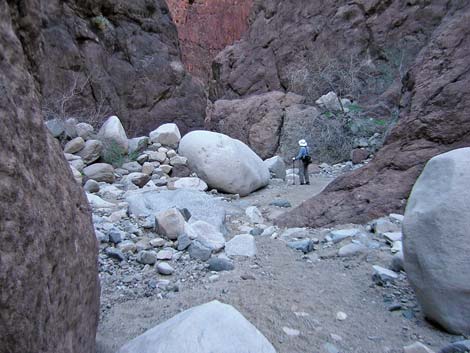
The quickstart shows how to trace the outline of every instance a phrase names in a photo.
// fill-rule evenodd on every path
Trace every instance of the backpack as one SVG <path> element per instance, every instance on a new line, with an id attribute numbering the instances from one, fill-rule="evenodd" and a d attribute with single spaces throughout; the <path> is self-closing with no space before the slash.
<path id="1" fill-rule="evenodd" d="M 302 157 L 301 156 L 301 161 L 302 159 L 303 163 L 307 164 L 311 164 L 312 162 L 311 156 L 309 155 L 309 151 L 310 152 L 308 147 L 306 147 L 306 149 L 307 155 L 306 155 Z"/>

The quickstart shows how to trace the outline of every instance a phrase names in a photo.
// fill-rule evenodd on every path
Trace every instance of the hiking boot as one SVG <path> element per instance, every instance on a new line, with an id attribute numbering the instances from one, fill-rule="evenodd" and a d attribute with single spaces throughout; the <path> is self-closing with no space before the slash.
<path id="1" fill-rule="evenodd" d="M 306 184 L 301 182 L 300 185 L 304 185 Z"/>

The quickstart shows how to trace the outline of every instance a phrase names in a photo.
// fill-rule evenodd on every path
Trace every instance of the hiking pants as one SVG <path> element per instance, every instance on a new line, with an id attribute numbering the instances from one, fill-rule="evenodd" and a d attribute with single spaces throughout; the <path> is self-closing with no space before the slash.
<path id="1" fill-rule="evenodd" d="M 301 160 L 299 174 L 300 182 L 301 184 L 308 183 L 309 183 L 308 165 L 309 164 L 302 161 Z"/>

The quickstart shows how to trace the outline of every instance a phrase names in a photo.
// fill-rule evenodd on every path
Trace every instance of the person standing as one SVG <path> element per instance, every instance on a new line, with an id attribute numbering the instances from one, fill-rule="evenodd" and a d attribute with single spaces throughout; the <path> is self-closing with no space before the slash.
<path id="1" fill-rule="evenodd" d="M 305 139 L 302 139 L 298 141 L 298 143 L 300 148 L 297 156 L 293 157 L 293 161 L 298 160 L 302 161 L 301 162 L 299 173 L 300 183 L 302 185 L 306 184 L 309 185 L 310 183 L 309 181 L 308 166 L 311 162 L 311 160 L 309 148 Z"/>

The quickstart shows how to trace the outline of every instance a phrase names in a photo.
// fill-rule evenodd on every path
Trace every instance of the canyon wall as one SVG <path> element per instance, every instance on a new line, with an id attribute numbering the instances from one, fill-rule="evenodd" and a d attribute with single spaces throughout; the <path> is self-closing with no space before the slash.
<path id="1" fill-rule="evenodd" d="M 98 323 L 100 289 L 98 275 L 98 248 L 88 204 L 83 190 L 75 181 L 60 147 L 45 128 L 40 109 L 39 97 L 31 72 L 34 57 L 39 51 L 39 41 L 41 21 L 39 1 L 15 2 L 0 0 L 0 80 L 1 84 L 0 107 L 0 217 L 0 353 L 40 352 L 45 353 L 94 353 L 96 329 Z"/>
<path id="2" fill-rule="evenodd" d="M 142 0 L 128 1 L 120 0 L 78 1 L 43 0 L 40 7 L 41 25 L 37 38 L 39 51 L 30 58 L 31 67 L 43 99 L 43 108 L 46 119 L 56 117 L 76 117 L 81 120 L 94 120 L 114 114 L 119 116 L 126 130 L 132 135 L 147 133 L 165 122 L 176 122 L 183 132 L 202 127 L 205 114 L 206 99 L 203 84 L 188 74 L 182 64 L 176 28 L 164 0 Z M 18 2 L 19 21 L 27 22 L 32 11 L 28 5 L 28 0 Z"/>
<path id="3" fill-rule="evenodd" d="M 228 45 L 232 44 L 236 41 L 241 38 L 248 28 L 248 20 L 253 3 L 253 0 L 168 0 L 168 5 L 177 28 L 182 52 L 183 62 L 190 73 L 206 81 L 210 78 L 212 61 L 218 53 Z"/>

